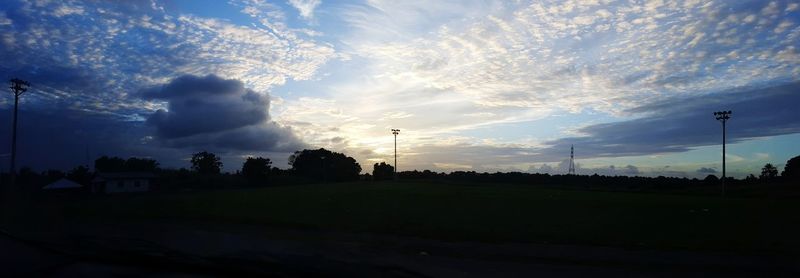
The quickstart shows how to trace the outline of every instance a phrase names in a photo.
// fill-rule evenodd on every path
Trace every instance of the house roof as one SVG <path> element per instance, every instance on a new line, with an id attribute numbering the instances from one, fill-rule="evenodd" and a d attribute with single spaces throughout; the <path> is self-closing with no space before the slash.
<path id="1" fill-rule="evenodd" d="M 80 184 L 65 178 L 62 178 L 58 180 L 43 187 L 43 189 L 65 189 L 80 188 L 84 186 Z"/>

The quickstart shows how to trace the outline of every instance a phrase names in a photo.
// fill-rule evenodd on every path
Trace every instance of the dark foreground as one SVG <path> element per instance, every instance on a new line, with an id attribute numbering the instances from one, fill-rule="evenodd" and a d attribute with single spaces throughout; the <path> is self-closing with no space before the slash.
<path id="1" fill-rule="evenodd" d="M 741 255 L 699 252 L 663 251 L 606 247 L 528 244 L 493 244 L 470 242 L 446 242 L 402 237 L 308 231 L 280 230 L 269 231 L 275 238 L 252 235 L 252 227 L 235 227 L 239 233 L 203 230 L 170 224 L 159 225 L 160 230 L 143 229 L 141 224 L 92 227 L 91 235 L 73 235 L 61 238 L 27 240 L 4 234 L 0 239 L 4 272 L 13 276 L 47 276 L 51 277 L 122 276 L 190 277 L 221 276 L 311 277 L 316 276 L 351 277 L 528 277 L 536 275 L 568 277 L 747 277 L 795 277 L 800 274 L 799 261 L 790 257 Z M 318 239 L 301 241 L 298 236 Z M 106 235 L 95 235 L 102 230 Z"/>
<path id="2" fill-rule="evenodd" d="M 730 199 L 646 194 L 583 192 L 496 186 L 489 187 L 419 184 L 342 185 L 308 186 L 169 194 L 80 198 L 59 202 L 49 199 L 18 199 L 5 203 L 0 244 L 0 263 L 11 276 L 167 276 L 245 276 L 438 277 L 591 276 L 666 277 L 685 276 L 708 277 L 799 276 L 797 240 L 797 200 Z"/>

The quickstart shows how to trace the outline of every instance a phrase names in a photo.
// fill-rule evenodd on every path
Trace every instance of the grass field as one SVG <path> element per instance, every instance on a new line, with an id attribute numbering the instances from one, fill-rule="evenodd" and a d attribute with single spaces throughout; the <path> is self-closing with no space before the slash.
<path id="1" fill-rule="evenodd" d="M 739 199 L 714 197 L 564 190 L 515 185 L 478 186 L 425 183 L 393 183 L 387 182 L 292 186 L 152 195 L 111 196 L 68 203 L 64 209 L 67 216 L 101 221 L 112 220 L 160 220 L 214 223 L 219 224 L 253 224 L 271 226 L 401 235 L 453 241 L 518 242 L 606 245 L 663 249 L 783 253 L 796 253 L 800 248 L 800 203 L 796 200 Z"/>

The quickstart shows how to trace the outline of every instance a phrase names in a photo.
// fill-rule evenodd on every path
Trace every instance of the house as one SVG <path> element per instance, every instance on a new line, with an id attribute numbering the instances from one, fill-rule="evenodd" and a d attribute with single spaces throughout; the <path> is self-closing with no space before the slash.
<path id="1" fill-rule="evenodd" d="M 92 181 L 92 193 L 112 193 L 135 192 L 145 192 L 150 190 L 153 184 L 155 177 L 154 173 L 146 172 L 120 172 L 116 173 L 97 173 L 95 177 Z"/>
<path id="2" fill-rule="evenodd" d="M 85 186 L 75 182 L 66 178 L 62 178 L 41 188 L 44 190 L 53 191 L 80 191 Z"/>

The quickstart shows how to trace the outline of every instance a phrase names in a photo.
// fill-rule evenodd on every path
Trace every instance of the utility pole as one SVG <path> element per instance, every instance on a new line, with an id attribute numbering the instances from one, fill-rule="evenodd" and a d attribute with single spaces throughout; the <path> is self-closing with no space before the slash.
<path id="1" fill-rule="evenodd" d="M 726 152 L 726 123 L 733 111 L 719 111 L 713 113 L 716 119 L 722 123 L 722 129 L 723 133 L 722 140 L 723 145 L 722 152 L 722 195 L 724 198 L 726 191 L 725 181 L 726 179 L 726 156 L 725 158 Z"/>
<path id="2" fill-rule="evenodd" d="M 400 130 L 398 129 L 391 129 L 392 132 L 394 136 L 394 180 L 396 180 L 398 179 L 397 174 L 397 135 L 399 134 Z"/>
<path id="3" fill-rule="evenodd" d="M 18 111 L 19 97 L 24 93 L 25 93 L 30 85 L 28 82 L 17 78 L 10 79 L 11 86 L 10 87 L 15 95 L 13 116 L 12 133 L 12 140 L 10 166 L 10 185 L 12 189 L 15 187 L 16 169 L 16 151 L 17 129 L 17 117 Z"/>

